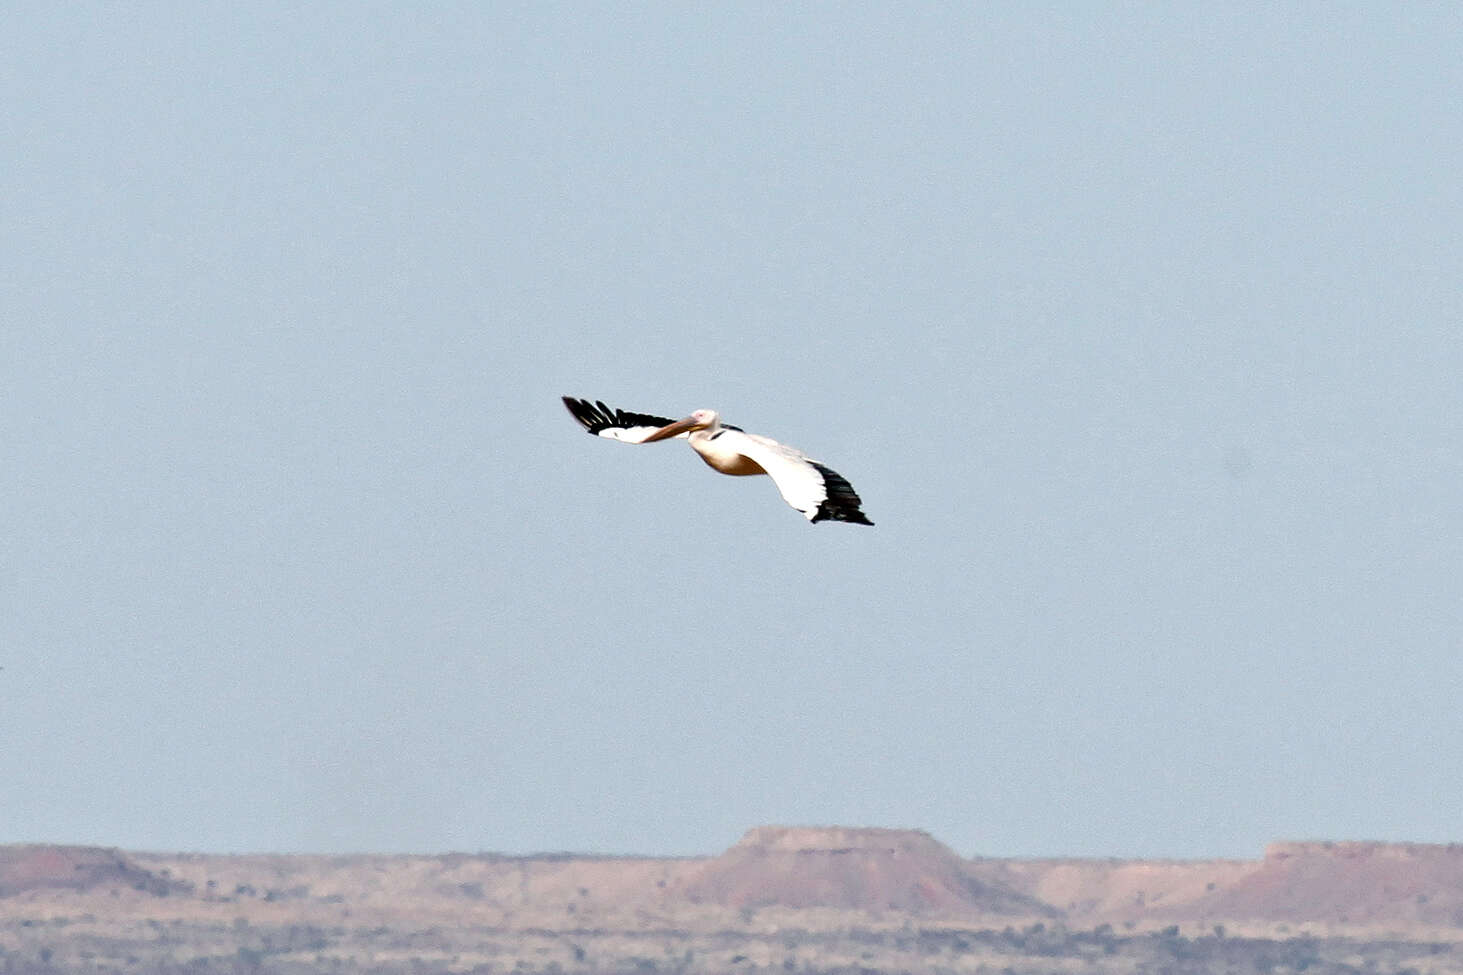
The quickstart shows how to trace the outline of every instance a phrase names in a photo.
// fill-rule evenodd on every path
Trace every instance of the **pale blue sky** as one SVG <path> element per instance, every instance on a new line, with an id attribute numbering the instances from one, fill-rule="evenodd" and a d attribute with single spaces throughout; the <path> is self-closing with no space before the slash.
<path id="1" fill-rule="evenodd" d="M 1454 4 L 475 4 L 22 5 L 0 37 L 0 783 L 0 839 L 201 850 L 717 852 L 757 823 L 924 827 L 966 855 L 1252 856 L 1278 837 L 1458 841 L 1463 735 L 1463 115 L 1463 12 Z M 668 416 L 703 407 L 818 456 L 852 480 L 877 526 L 809 525 L 763 480 L 716 477 L 680 443 L 635 448 L 586 438 L 558 402 L 565 393 Z"/>

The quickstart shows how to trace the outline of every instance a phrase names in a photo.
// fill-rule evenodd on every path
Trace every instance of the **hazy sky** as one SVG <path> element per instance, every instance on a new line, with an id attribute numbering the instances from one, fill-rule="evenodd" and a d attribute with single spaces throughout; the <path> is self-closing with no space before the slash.
<path id="1" fill-rule="evenodd" d="M 757 823 L 923 827 L 965 855 L 1255 856 L 1276 838 L 1462 841 L 1463 659 L 1463 12 L 1454 4 L 533 4 L 25 4 L 8 14 L 0 53 L 0 839 L 197 850 L 718 852 Z M 717 477 L 680 442 L 635 448 L 586 437 L 558 401 L 565 393 L 673 417 L 701 407 L 810 452 L 852 480 L 876 528 L 808 523 L 763 479 Z"/>

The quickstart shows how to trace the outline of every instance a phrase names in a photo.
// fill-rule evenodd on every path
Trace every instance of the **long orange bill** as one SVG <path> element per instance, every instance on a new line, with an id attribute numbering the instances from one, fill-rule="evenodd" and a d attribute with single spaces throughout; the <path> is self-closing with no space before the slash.
<path id="1" fill-rule="evenodd" d="M 676 436 L 681 433 L 691 430 L 695 425 L 694 419 L 690 416 L 660 429 L 647 436 L 641 443 L 650 443 Z"/>

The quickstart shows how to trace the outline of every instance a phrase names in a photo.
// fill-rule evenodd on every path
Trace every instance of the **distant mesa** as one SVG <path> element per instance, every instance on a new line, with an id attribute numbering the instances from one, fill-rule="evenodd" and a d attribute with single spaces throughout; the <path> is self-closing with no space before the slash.
<path id="1" fill-rule="evenodd" d="M 127 888 L 159 896 L 187 892 L 187 886 L 158 876 L 130 862 L 118 850 L 92 847 L 37 845 L 0 846 L 0 899 L 35 890 L 53 889 L 85 890 L 101 887 Z"/>
<path id="2" fill-rule="evenodd" d="M 867 828 L 763 826 L 750 830 L 732 849 L 697 866 L 680 881 L 679 892 L 691 901 L 734 907 L 836 908 L 875 912 L 891 911 L 930 915 L 997 914 L 1027 916 L 1054 916 L 1053 908 L 1006 886 L 976 879 L 965 860 L 923 831 Z"/>
<path id="3" fill-rule="evenodd" d="M 0 898 L 21 898 L 27 903 L 92 896 L 107 904 L 119 893 L 180 897 L 215 903 L 274 902 L 284 896 L 309 901 L 313 909 L 411 901 L 477 912 L 504 912 L 539 918 L 565 917 L 578 926 L 621 910 L 674 911 L 689 905 L 726 908 L 747 920 L 756 910 L 822 909 L 1005 925 L 1022 918 L 1063 918 L 1067 924 L 1199 924 L 1206 929 L 1227 921 L 1463 928 L 1463 845 L 1363 842 L 1289 842 L 1270 845 L 1263 860 L 964 859 L 923 831 L 873 828 L 763 826 L 749 830 L 739 842 L 718 856 L 706 858 L 649 858 L 571 855 L 516 857 L 489 855 L 320 857 L 307 855 L 209 856 L 127 853 L 110 848 L 38 845 L 0 846 Z"/>
<path id="4" fill-rule="evenodd" d="M 1297 920 L 1320 919 L 1345 923 L 1404 922 L 1443 925 L 1463 925 L 1463 844 L 1443 844 L 1319 841 L 1271 843 L 1262 862 L 1244 877 L 1191 906 L 1190 910 L 1215 916 Z"/>

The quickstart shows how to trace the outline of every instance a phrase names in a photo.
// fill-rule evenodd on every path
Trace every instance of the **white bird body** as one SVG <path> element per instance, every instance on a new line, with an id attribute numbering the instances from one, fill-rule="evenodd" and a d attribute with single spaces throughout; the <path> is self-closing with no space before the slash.
<path id="1" fill-rule="evenodd" d="M 604 403 L 564 397 L 563 402 L 578 422 L 591 434 L 628 443 L 649 443 L 671 438 L 686 439 L 704 462 L 721 473 L 735 476 L 770 475 L 785 501 L 813 522 L 832 520 L 872 525 L 860 508 L 861 500 L 845 478 L 794 448 L 722 423 L 714 410 L 698 410 L 680 421 L 608 408 Z"/>
<path id="2" fill-rule="evenodd" d="M 691 446 L 706 464 L 724 474 L 740 476 L 767 474 L 767 470 L 755 461 L 749 452 L 761 447 L 777 448 L 782 446 L 770 439 L 721 426 L 714 434 L 707 430 L 700 430 L 684 435 Z"/>

